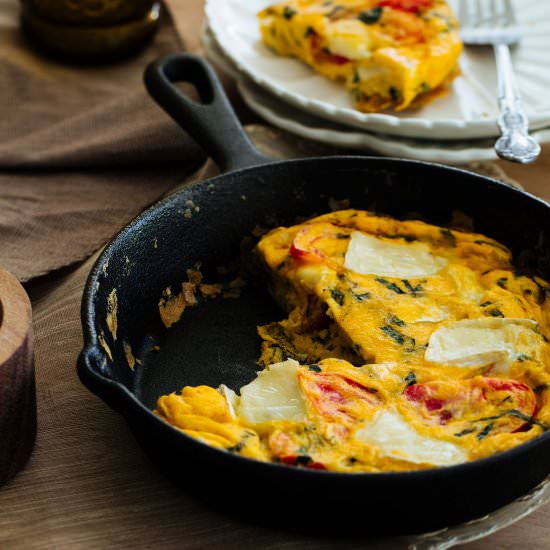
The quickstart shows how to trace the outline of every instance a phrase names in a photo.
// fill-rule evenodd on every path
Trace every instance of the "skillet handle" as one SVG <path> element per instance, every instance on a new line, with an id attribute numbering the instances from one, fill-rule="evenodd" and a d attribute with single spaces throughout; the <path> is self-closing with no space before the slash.
<path id="1" fill-rule="evenodd" d="M 266 163 L 272 161 L 258 151 L 247 136 L 227 98 L 219 80 L 210 64 L 198 56 L 190 54 L 172 54 L 156 60 L 147 67 L 144 76 L 145 85 L 149 93 L 160 105 L 184 130 L 188 131 L 195 140 L 214 160 L 223 172 Z M 202 104 L 189 98 L 175 86 L 175 82 L 188 82 L 194 85 L 200 96 Z"/>

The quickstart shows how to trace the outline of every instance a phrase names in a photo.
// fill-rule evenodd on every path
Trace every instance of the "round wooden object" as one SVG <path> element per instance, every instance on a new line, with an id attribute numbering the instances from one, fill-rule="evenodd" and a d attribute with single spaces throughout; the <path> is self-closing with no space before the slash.
<path id="1" fill-rule="evenodd" d="M 33 351 L 32 346 L 31 307 L 28 296 L 15 277 L 0 268 L 0 485 L 12 478 L 26 463 L 33 449 L 36 436 L 36 402 Z"/>

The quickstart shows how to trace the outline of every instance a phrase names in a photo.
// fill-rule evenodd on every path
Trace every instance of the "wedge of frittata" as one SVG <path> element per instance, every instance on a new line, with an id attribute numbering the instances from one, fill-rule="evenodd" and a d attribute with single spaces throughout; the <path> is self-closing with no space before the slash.
<path id="1" fill-rule="evenodd" d="M 332 79 L 343 80 L 353 95 L 355 109 L 365 112 L 375 112 L 390 108 L 398 111 L 423 104 L 441 94 L 449 82 L 458 74 L 457 62 L 462 50 L 457 21 L 450 7 L 444 0 L 288 0 L 269 7 L 258 14 L 263 42 L 278 54 L 299 58 L 319 73 Z"/>

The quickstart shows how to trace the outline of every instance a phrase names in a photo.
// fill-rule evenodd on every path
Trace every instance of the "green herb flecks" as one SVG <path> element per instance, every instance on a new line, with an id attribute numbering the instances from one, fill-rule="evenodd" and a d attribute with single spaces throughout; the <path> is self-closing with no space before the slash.
<path id="1" fill-rule="evenodd" d="M 536 284 L 537 288 L 537 292 L 536 301 L 538 305 L 542 305 L 545 302 L 547 295 L 550 291 L 550 287 L 545 286 L 540 283 L 533 277 L 528 277 Z"/>
<path id="2" fill-rule="evenodd" d="M 420 283 L 415 286 L 412 286 L 410 282 L 406 279 L 403 279 L 402 281 L 405 287 L 412 295 L 416 297 L 418 293 L 422 292 L 423 291 L 423 287 Z"/>
<path id="3" fill-rule="evenodd" d="M 384 333 L 398 344 L 401 345 L 407 345 L 406 352 L 411 352 L 415 350 L 416 344 L 415 339 L 408 336 L 395 329 L 395 328 L 389 325 L 385 325 L 379 328 Z"/>
<path id="4" fill-rule="evenodd" d="M 497 285 L 501 288 L 507 290 L 507 284 L 508 280 L 506 277 L 502 277 L 497 280 Z"/>
<path id="5" fill-rule="evenodd" d="M 341 307 L 344 303 L 345 298 L 345 294 L 341 291 L 337 289 L 331 289 L 331 296 L 334 301 Z"/>
<path id="6" fill-rule="evenodd" d="M 392 100 L 392 101 L 397 102 L 399 99 L 399 93 L 396 87 L 390 86 L 388 90 L 388 92 Z"/>
<path id="7" fill-rule="evenodd" d="M 228 452 L 235 453 L 240 453 L 240 451 L 242 451 L 246 444 L 247 439 L 254 436 L 254 432 L 249 431 L 245 431 L 245 432 L 242 438 L 237 444 L 226 449 Z"/>
<path id="8" fill-rule="evenodd" d="M 375 281 L 383 285 L 390 290 L 396 293 L 401 295 L 405 294 L 405 291 L 404 291 L 398 286 L 396 284 L 389 281 L 383 278 L 375 278 Z"/>
<path id="9" fill-rule="evenodd" d="M 519 353 L 516 357 L 516 360 L 519 362 L 523 362 L 528 360 L 532 360 L 532 357 L 529 356 L 523 353 Z"/>
<path id="10" fill-rule="evenodd" d="M 341 5 L 335 5 L 333 9 L 325 15 L 330 19 L 332 19 L 337 16 L 340 12 L 345 11 L 347 11 L 345 7 Z"/>
<path id="11" fill-rule="evenodd" d="M 452 231 L 450 229 L 446 228 L 440 228 L 440 232 L 441 234 L 446 240 L 450 246 L 455 247 L 456 247 L 456 237 Z"/>
<path id="12" fill-rule="evenodd" d="M 550 387 L 546 384 L 542 384 L 540 385 L 539 385 L 534 388 L 533 389 L 534 393 L 539 394 L 548 389 Z"/>
<path id="13" fill-rule="evenodd" d="M 424 94 L 430 91 L 431 88 L 430 87 L 426 82 L 422 82 L 420 86 L 420 90 L 419 92 L 420 94 Z"/>
<path id="14" fill-rule="evenodd" d="M 487 245 L 501 250 L 509 254 L 509 250 L 505 246 L 500 244 L 500 243 L 492 241 L 488 241 L 479 239 L 480 240 L 475 240 L 474 243 L 480 245 Z"/>
<path id="15" fill-rule="evenodd" d="M 493 317 L 498 317 L 503 318 L 504 316 L 504 315 L 501 310 L 497 308 L 493 308 L 493 309 L 487 311 L 488 314 Z"/>
<path id="16" fill-rule="evenodd" d="M 351 295 L 357 300 L 361 302 L 367 300 L 371 297 L 371 294 L 368 292 L 363 292 L 357 293 L 353 291 L 350 291 Z"/>
<path id="17" fill-rule="evenodd" d="M 405 324 L 405 322 L 393 314 L 390 314 L 388 318 L 388 323 L 394 325 L 398 325 L 396 326 L 403 327 Z"/>
<path id="18" fill-rule="evenodd" d="M 493 428 L 494 427 L 494 423 L 489 423 L 484 427 L 482 431 L 480 431 L 476 437 L 477 441 L 481 441 L 487 437 Z"/>
<path id="19" fill-rule="evenodd" d="M 472 422 L 491 422 L 507 416 L 511 416 L 519 419 L 525 422 L 530 426 L 535 425 L 540 427 L 546 432 L 550 427 L 544 422 L 539 420 L 516 409 L 508 409 L 499 414 L 490 417 L 486 417 L 471 421 Z"/>
<path id="20" fill-rule="evenodd" d="M 304 34 L 304 37 L 307 38 L 308 38 L 315 34 L 315 31 L 313 27 L 309 26 L 308 26 Z"/>
<path id="21" fill-rule="evenodd" d="M 377 6 L 368 10 L 360 12 L 358 16 L 358 19 L 365 24 L 370 25 L 377 23 L 380 19 L 384 10 L 381 6 Z"/>
<path id="22" fill-rule="evenodd" d="M 489 301 L 486 301 L 482 303 L 481 302 L 480 307 L 486 307 L 490 305 L 492 305 L 493 302 Z"/>
<path id="23" fill-rule="evenodd" d="M 285 6 L 283 10 L 283 16 L 285 19 L 290 20 L 297 14 L 296 10 L 289 6 Z"/>
<path id="24" fill-rule="evenodd" d="M 318 373 L 319 373 L 322 371 L 321 367 L 317 364 L 313 364 L 308 366 L 308 370 Z"/>
<path id="25" fill-rule="evenodd" d="M 354 74 L 354 76 L 352 81 L 355 85 L 356 84 L 360 82 L 360 76 L 358 72 L 356 71 Z"/>
<path id="26" fill-rule="evenodd" d="M 475 432 L 477 430 L 474 428 L 466 428 L 460 432 L 453 434 L 454 436 L 458 437 L 462 437 L 471 433 Z"/>
<path id="27" fill-rule="evenodd" d="M 229 452 L 234 453 L 238 453 L 244 448 L 245 442 L 246 441 L 242 440 L 240 442 L 235 445 L 230 447 L 226 449 Z"/>
<path id="28" fill-rule="evenodd" d="M 383 236 L 388 239 L 403 239 L 407 242 L 409 243 L 418 240 L 417 236 L 406 234 L 384 234 Z"/>
<path id="29" fill-rule="evenodd" d="M 401 333 L 392 327 L 388 325 L 385 325 L 381 327 L 382 331 L 397 343 L 402 346 L 405 342 L 406 336 Z"/>
<path id="30" fill-rule="evenodd" d="M 416 375 L 415 373 L 411 371 L 407 376 L 405 376 L 404 380 L 406 384 L 406 388 L 407 387 L 417 384 L 417 380 Z"/>

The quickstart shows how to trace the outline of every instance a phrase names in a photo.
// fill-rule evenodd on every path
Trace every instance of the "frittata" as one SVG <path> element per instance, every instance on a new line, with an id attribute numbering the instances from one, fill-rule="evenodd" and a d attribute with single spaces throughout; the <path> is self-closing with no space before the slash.
<path id="1" fill-rule="evenodd" d="M 462 50 L 456 17 L 444 0 L 288 0 L 267 8 L 259 13 L 260 29 L 264 43 L 278 54 L 299 58 L 319 73 L 331 79 L 343 80 L 353 96 L 355 108 L 364 112 L 375 112 L 390 108 L 400 110 L 426 102 L 441 94 L 442 90 L 457 74 L 457 62 Z"/>
<path id="2" fill-rule="evenodd" d="M 276 300 L 288 311 L 288 318 L 257 328 L 263 341 L 258 377 L 236 393 L 229 388 L 189 387 L 158 399 L 157 414 L 185 433 L 218 448 L 252 458 L 308 468 L 347 472 L 372 472 L 410 470 L 451 465 L 480 458 L 514 447 L 543 433 L 550 425 L 550 319 L 546 299 L 550 286 L 540 278 L 514 270 L 510 251 L 497 241 L 480 234 L 439 227 L 419 221 L 400 221 L 363 211 L 351 210 L 329 213 L 290 228 L 280 227 L 263 236 L 253 251 L 255 271 L 263 276 Z"/>

